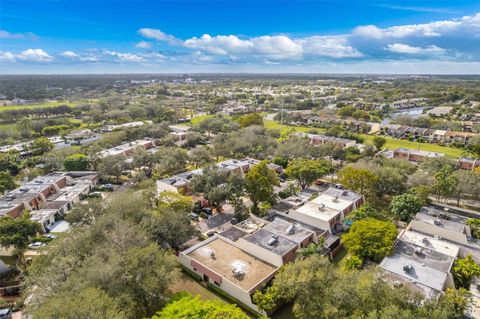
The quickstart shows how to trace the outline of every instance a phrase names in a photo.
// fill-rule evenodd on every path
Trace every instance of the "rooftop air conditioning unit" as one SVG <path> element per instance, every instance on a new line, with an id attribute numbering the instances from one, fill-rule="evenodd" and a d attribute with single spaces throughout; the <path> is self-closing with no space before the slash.
<path id="1" fill-rule="evenodd" d="M 277 242 L 278 244 L 278 235 L 274 234 L 273 234 L 269 240 L 268 243 L 269 246 L 272 246 L 276 244 Z"/>
<path id="2" fill-rule="evenodd" d="M 333 197 L 332 201 L 337 202 L 338 200 L 338 196 L 334 196 L 334 199 Z"/>
<path id="3" fill-rule="evenodd" d="M 319 206 L 319 210 L 322 211 L 325 209 L 325 204 L 320 204 Z"/>
<path id="4" fill-rule="evenodd" d="M 286 230 L 285 232 L 287 235 L 291 235 L 295 233 L 295 226 L 296 228 L 295 224 L 291 224 Z"/>
<path id="5" fill-rule="evenodd" d="M 442 225 L 442 224 L 441 220 L 437 219 L 435 219 L 434 222 L 434 224 L 438 226 Z"/>
<path id="6" fill-rule="evenodd" d="M 409 273 L 411 273 L 413 270 L 413 266 L 409 264 L 408 265 L 404 265 L 403 268 L 404 272 Z"/>
<path id="7" fill-rule="evenodd" d="M 422 249 L 419 247 L 415 248 L 415 249 L 414 253 L 418 256 L 422 254 Z"/>

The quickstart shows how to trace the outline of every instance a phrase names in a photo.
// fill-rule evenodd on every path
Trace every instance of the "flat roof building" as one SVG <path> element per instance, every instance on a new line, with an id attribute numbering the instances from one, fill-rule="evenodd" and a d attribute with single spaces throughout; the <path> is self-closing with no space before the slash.
<path id="1" fill-rule="evenodd" d="M 216 286 L 252 309 L 256 311 L 260 311 L 256 305 L 252 302 L 251 295 L 256 291 L 264 287 L 267 282 L 270 281 L 278 270 L 278 267 L 271 264 L 256 254 L 255 251 L 247 251 L 241 248 L 234 242 L 217 235 L 199 243 L 191 248 L 179 253 L 179 260 L 182 265 L 199 276 L 205 281 Z"/>

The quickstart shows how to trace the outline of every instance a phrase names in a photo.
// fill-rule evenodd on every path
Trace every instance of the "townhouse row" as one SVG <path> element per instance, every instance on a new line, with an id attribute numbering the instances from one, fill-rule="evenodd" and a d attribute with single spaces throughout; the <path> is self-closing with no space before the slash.
<path id="1" fill-rule="evenodd" d="M 411 137 L 415 139 L 422 139 L 422 140 L 434 143 L 444 143 L 446 144 L 454 142 L 464 144 L 468 144 L 472 137 L 478 136 L 480 135 L 475 133 L 469 132 L 463 132 L 447 130 L 443 130 L 431 129 L 407 126 L 404 126 L 396 124 L 391 124 L 387 125 L 382 125 L 380 129 L 381 133 L 397 138 L 406 138 Z"/>
<path id="2" fill-rule="evenodd" d="M 0 217 L 7 216 L 14 218 L 18 218 L 26 211 L 30 212 L 31 219 L 37 221 L 41 226 L 43 232 L 49 232 L 54 224 L 58 221 L 77 203 L 93 189 L 97 182 L 97 174 L 94 172 L 61 172 L 53 173 L 37 177 L 29 181 L 24 182 L 21 186 L 11 191 L 0 197 Z"/>

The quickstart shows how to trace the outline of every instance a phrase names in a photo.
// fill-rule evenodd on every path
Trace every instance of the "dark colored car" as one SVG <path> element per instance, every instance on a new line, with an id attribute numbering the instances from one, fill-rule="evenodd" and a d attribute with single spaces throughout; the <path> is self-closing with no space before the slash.
<path id="1" fill-rule="evenodd" d="M 212 209 L 207 207 L 206 207 L 201 210 L 207 215 L 212 215 Z"/>

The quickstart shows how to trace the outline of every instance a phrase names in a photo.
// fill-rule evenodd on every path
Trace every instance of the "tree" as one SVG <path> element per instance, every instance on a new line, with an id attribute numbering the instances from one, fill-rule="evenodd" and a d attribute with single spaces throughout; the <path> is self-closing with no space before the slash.
<path id="1" fill-rule="evenodd" d="M 92 287 L 74 291 L 67 291 L 52 298 L 43 304 L 34 312 L 33 317 L 35 319 L 51 318 L 52 319 L 86 319 L 93 318 L 116 319 L 127 319 L 128 315 L 124 312 L 121 301 L 113 298 L 99 288 Z"/>
<path id="2" fill-rule="evenodd" d="M 468 219 L 467 220 L 467 224 L 470 228 L 471 229 L 472 237 L 477 238 L 475 239 L 480 239 L 480 219 L 476 218 L 470 218 Z"/>
<path id="3" fill-rule="evenodd" d="M 78 153 L 80 154 L 75 154 L 67 157 L 64 162 L 64 164 L 65 170 L 70 171 L 86 171 L 89 165 L 89 160 L 87 155 Z"/>
<path id="4" fill-rule="evenodd" d="M 119 179 L 122 174 L 122 173 L 126 167 L 125 160 L 124 156 L 120 155 L 113 155 L 115 156 L 110 156 L 102 159 L 99 165 L 98 166 L 98 170 L 101 174 L 102 175 L 106 177 L 109 176 L 114 176 L 117 183 L 119 182 Z"/>
<path id="5" fill-rule="evenodd" d="M 434 176 L 434 182 L 433 187 L 434 191 L 439 201 L 442 198 L 446 199 L 453 194 L 458 183 L 458 178 L 453 174 L 453 169 L 448 166 L 445 166 L 437 172 Z"/>
<path id="6" fill-rule="evenodd" d="M 50 151 L 54 148 L 54 145 L 48 138 L 44 137 L 39 137 L 33 141 L 29 148 L 30 149 L 32 154 L 36 156 L 38 156 Z"/>
<path id="7" fill-rule="evenodd" d="M 272 203 L 275 201 L 274 192 L 274 186 L 279 184 L 278 178 L 275 172 L 269 168 L 266 161 L 263 161 L 258 164 L 252 167 L 245 177 L 245 186 L 246 192 L 252 202 L 252 207 L 251 209 L 254 214 L 259 214 L 259 204 L 262 202 L 267 202 Z"/>
<path id="8" fill-rule="evenodd" d="M 380 151 L 384 145 L 385 145 L 387 141 L 385 137 L 379 136 L 375 136 L 373 139 L 373 143 L 377 150 L 378 151 Z"/>
<path id="9" fill-rule="evenodd" d="M 263 119 L 261 113 L 252 113 L 241 116 L 237 120 L 241 128 L 253 125 L 256 125 L 263 126 Z"/>
<path id="10" fill-rule="evenodd" d="M 192 318 L 201 319 L 219 319 L 223 318 L 227 319 L 248 319 L 249 317 L 239 308 L 235 305 L 226 303 L 219 300 L 201 300 L 199 296 L 193 297 L 189 294 L 185 292 L 178 294 L 172 298 L 172 301 L 164 308 L 150 319 L 188 319 Z"/>
<path id="11" fill-rule="evenodd" d="M 169 209 L 173 210 L 177 212 L 183 212 L 186 214 L 190 213 L 192 209 L 192 198 L 188 196 L 184 196 L 180 194 L 172 192 L 163 192 L 158 195 L 157 200 L 157 207 L 160 209 Z"/>
<path id="12" fill-rule="evenodd" d="M 361 269 L 363 265 L 363 260 L 359 257 L 355 255 L 351 255 L 346 258 L 342 268 L 346 270 Z"/>
<path id="13" fill-rule="evenodd" d="M 354 222 L 348 233 L 342 236 L 343 243 L 348 252 L 363 259 L 368 259 L 378 263 L 386 256 L 390 255 L 393 251 L 393 245 L 396 239 L 397 233 L 395 225 L 389 222 L 380 221 L 372 218 L 368 218 Z"/>
<path id="14" fill-rule="evenodd" d="M 392 199 L 391 206 L 391 210 L 394 216 L 398 219 L 405 222 L 409 222 L 417 212 L 419 212 L 422 206 L 421 202 L 416 196 L 412 194 L 407 193 L 402 195 L 394 196 Z"/>
<path id="15" fill-rule="evenodd" d="M 320 178 L 333 171 L 333 168 L 330 163 L 324 160 L 317 160 L 300 159 L 290 162 L 285 172 L 289 176 L 295 178 L 303 189 L 312 184 L 316 179 Z"/>
<path id="16" fill-rule="evenodd" d="M 480 196 L 480 174 L 472 171 L 462 170 L 456 170 L 453 174 L 459 182 L 456 185 L 454 192 L 457 198 L 457 207 L 460 203 L 460 199 L 464 198 L 465 196 L 469 196 L 476 197 Z"/>
<path id="17" fill-rule="evenodd" d="M 172 175 L 180 172 L 185 169 L 186 163 L 187 165 L 188 155 L 186 150 L 173 147 L 161 147 L 155 154 L 157 164 L 155 166 L 155 176 L 160 177 L 168 175 Z"/>
<path id="18" fill-rule="evenodd" d="M 341 184 L 350 189 L 359 193 L 364 194 L 368 192 L 373 192 L 373 189 L 378 180 L 378 178 L 375 174 L 370 171 L 366 169 L 356 168 L 352 166 L 346 166 L 337 173 Z"/>
<path id="19" fill-rule="evenodd" d="M 15 253 L 18 257 L 17 262 L 21 268 L 25 269 L 24 253 L 31 237 L 35 236 L 40 231 L 40 225 L 36 222 L 30 220 L 30 216 L 28 213 L 24 213 L 21 217 L 14 219 L 9 216 L 0 217 L 0 245 L 7 248 L 12 247 L 15 249 Z"/>
<path id="20" fill-rule="evenodd" d="M 11 175 L 8 171 L 0 171 L 0 194 L 2 194 L 6 191 L 8 191 L 16 188 L 16 184 L 13 177 Z"/>
<path id="21" fill-rule="evenodd" d="M 354 222 L 360 220 L 368 218 L 374 218 L 379 219 L 381 216 L 380 212 L 378 211 L 374 208 L 367 204 L 364 205 L 352 211 L 347 217 L 350 220 Z"/>
<path id="22" fill-rule="evenodd" d="M 190 162 L 194 164 L 196 168 L 207 164 L 212 162 L 214 160 L 213 159 L 209 151 L 206 147 L 196 147 L 190 151 L 188 155 L 189 159 Z"/>
<path id="23" fill-rule="evenodd" d="M 476 263 L 471 254 L 468 254 L 464 259 L 460 258 L 456 260 L 452 269 L 452 272 L 456 288 L 463 288 L 469 290 L 471 284 L 474 279 L 480 277 L 480 266 Z"/>

